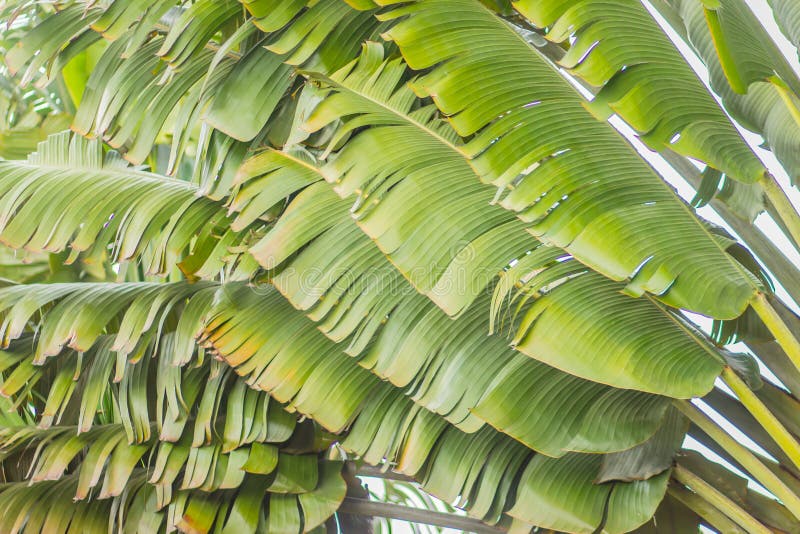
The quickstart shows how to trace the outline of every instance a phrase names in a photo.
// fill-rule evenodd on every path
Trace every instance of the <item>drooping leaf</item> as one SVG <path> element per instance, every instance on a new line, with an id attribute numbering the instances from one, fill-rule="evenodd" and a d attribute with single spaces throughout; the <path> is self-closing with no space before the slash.
<path id="1" fill-rule="evenodd" d="M 30 81 L 47 62 L 53 60 L 56 54 L 69 47 L 71 42 L 76 44 L 70 52 L 74 55 L 94 41 L 79 38 L 90 34 L 89 26 L 100 14 L 100 9 L 84 9 L 80 4 L 73 4 L 56 11 L 50 16 L 30 30 L 5 57 L 5 62 L 13 74 L 27 66 L 22 82 Z"/>
<path id="2" fill-rule="evenodd" d="M 800 6 L 791 0 L 767 0 L 773 11 L 774 17 L 779 26 L 790 41 L 796 47 L 800 46 Z"/>
<path id="3" fill-rule="evenodd" d="M 484 180 L 501 188 L 514 187 L 500 202 L 530 224 L 530 231 L 546 242 L 559 246 L 590 267 L 616 280 L 630 279 L 631 292 L 651 292 L 669 304 L 722 318 L 740 315 L 757 289 L 752 279 L 726 254 L 669 187 L 645 164 L 610 126 L 598 122 L 582 107 L 582 97 L 510 28 L 475 0 L 446 0 L 414 3 L 391 12 L 402 19 L 386 33 L 398 44 L 412 69 L 423 69 L 440 65 L 413 83 L 417 92 L 430 95 L 461 136 L 473 136 L 467 146 L 473 165 Z M 492 46 L 474 47 L 484 34 L 493 36 Z M 479 72 L 480 78 L 496 80 L 487 88 L 473 83 Z M 714 276 L 706 279 L 704 265 L 713 265 Z M 493 60 L 500 49 L 505 61 Z"/>
<path id="4" fill-rule="evenodd" d="M 336 347 L 314 330 L 306 331 L 300 327 L 307 319 L 289 322 L 292 311 L 279 311 L 281 303 L 275 295 L 259 295 L 246 290 L 221 301 L 211 315 L 203 341 L 248 381 L 251 386 L 267 390 L 272 395 L 336 432 L 347 425 L 350 429 L 342 446 L 357 452 L 368 462 L 379 462 L 385 458 L 394 458 L 399 471 L 418 477 L 429 491 L 447 500 L 462 496 L 462 505 L 468 509 L 474 504 L 482 517 L 498 518 L 496 505 L 498 486 L 513 491 L 516 471 L 508 468 L 506 447 L 521 448 L 515 461 L 523 461 L 523 445 L 487 427 L 470 434 L 459 431 L 434 414 L 411 402 L 401 391 L 382 382 L 342 354 L 343 360 L 336 358 Z M 281 318 L 279 329 L 265 331 L 263 324 L 265 318 L 277 312 Z M 546 486 L 539 489 L 564 506 L 570 506 L 557 491 L 551 493 Z M 527 494 L 520 494 L 516 506 L 526 509 L 533 504 Z M 378 432 L 378 428 L 399 428 L 397 433 Z M 595 455 L 576 455 L 582 458 L 601 458 Z M 593 477 L 600 464 L 592 464 Z M 551 461 L 558 463 L 575 454 Z M 490 468 L 492 462 L 499 462 L 499 466 Z M 262 337 L 263 341 L 255 341 L 254 336 Z"/>
<path id="5" fill-rule="evenodd" d="M 70 262 L 75 260 L 79 254 L 103 256 L 110 241 L 114 243 L 112 257 L 117 260 L 127 260 L 146 252 L 148 271 L 160 274 L 175 263 L 196 235 L 202 232 L 211 233 L 213 228 L 225 220 L 221 205 L 195 195 L 196 187 L 179 180 L 166 178 L 131 168 L 114 152 L 104 154 L 99 143 L 64 133 L 51 136 L 25 161 L 0 161 L 0 238 L 8 246 L 36 251 L 62 251 L 69 245 L 71 249 Z"/>
<path id="6" fill-rule="evenodd" d="M 685 35 L 704 62 L 709 71 L 709 76 L 712 88 L 721 98 L 727 112 L 746 128 L 762 136 L 766 145 L 785 168 L 794 184 L 800 174 L 800 128 L 782 100 L 776 85 L 763 81 L 752 81 L 748 87 L 746 94 L 740 94 L 734 91 L 725 75 L 706 22 L 702 7 L 699 3 L 690 1 L 670 1 L 677 19 L 675 27 L 678 32 Z M 750 9 L 742 3 L 730 2 L 734 10 Z M 755 26 L 750 26 L 749 32 L 755 30 Z M 743 41 L 741 47 L 749 47 Z"/>
<path id="7" fill-rule="evenodd" d="M 257 45 L 244 58 L 237 62 L 230 74 L 215 91 L 213 100 L 203 119 L 214 127 L 241 141 L 248 141 L 254 138 L 266 124 L 291 81 L 291 68 L 282 62 L 280 57 L 265 50 Z M 245 115 L 240 112 L 245 107 L 249 109 Z M 258 109 L 252 106 L 251 102 L 258 102 Z"/>
<path id="8" fill-rule="evenodd" d="M 343 198 L 357 192 L 357 199 L 351 211 L 361 227 L 421 293 L 425 294 L 452 316 L 462 312 L 508 263 L 538 243 L 524 232 L 524 225 L 502 208 L 488 205 L 493 189 L 479 182 L 456 141 L 455 132 L 437 119 L 431 105 L 415 109 L 418 102 L 411 90 L 402 83 L 407 70 L 400 60 L 383 62 L 383 46 L 374 43 L 365 45 L 361 58 L 322 82 L 333 87 L 333 93 L 314 110 L 305 127 L 314 132 L 340 118 L 348 119 L 329 144 L 332 149 L 355 129 L 373 126 L 352 138 L 321 171 Z M 363 159 L 358 155 L 365 153 L 377 154 L 375 158 Z M 381 146 L 393 146 L 392 151 L 380 152 Z"/>
<path id="9" fill-rule="evenodd" d="M 569 49 L 559 63 L 593 86 L 601 88 L 589 107 L 603 119 L 615 112 L 640 133 L 639 138 L 658 152 L 667 147 L 683 155 L 703 161 L 734 179 L 750 183 L 758 181 L 766 171 L 763 166 L 694 72 L 640 2 L 593 0 L 574 2 L 555 0 L 540 2 L 520 0 L 512 5 L 541 29 L 547 27 L 546 39 L 558 43 L 569 41 Z"/>
<path id="10" fill-rule="evenodd" d="M 593 477 L 599 465 L 600 457 L 589 455 L 569 455 L 557 461 L 537 455 L 529 464 L 522 476 L 519 500 L 508 513 L 518 519 L 539 526 L 556 530 L 580 533 L 591 533 L 600 529 L 604 532 L 613 533 L 630 531 L 644 523 L 652 516 L 663 497 L 668 480 L 668 472 L 644 482 L 594 484 Z"/>
<path id="11" fill-rule="evenodd" d="M 666 421 L 653 436 L 641 445 L 628 450 L 603 456 L 602 464 L 597 481 L 601 483 L 616 480 L 630 481 L 635 480 L 646 480 L 668 469 L 672 466 L 675 455 L 683 441 L 689 425 L 687 420 L 674 408 L 669 408 L 665 415 Z"/>
<path id="12" fill-rule="evenodd" d="M 453 133 L 428 117 L 429 109 L 410 110 L 415 96 L 401 84 L 404 68 L 398 60 L 384 62 L 381 46 L 369 43 L 360 59 L 323 82 L 333 93 L 316 108 L 307 125 L 314 130 L 341 116 L 347 120 L 330 145 L 334 146 L 353 129 L 373 126 L 355 136 L 322 171 L 333 182 L 338 193 L 361 192 L 352 211 L 360 227 L 375 240 L 394 265 L 398 265 L 413 285 L 449 313 L 459 313 L 513 257 L 518 278 L 509 277 L 511 285 L 538 268 L 545 271 L 530 283 L 529 293 L 546 294 L 524 317 L 512 342 L 519 350 L 560 369 L 599 382 L 677 396 L 687 395 L 643 383 L 654 378 L 650 367 L 643 382 L 636 378 L 626 381 L 636 356 L 625 357 L 625 372 L 615 365 L 598 366 L 588 355 L 595 355 L 600 341 L 589 332 L 607 332 L 622 321 L 620 314 L 608 312 L 612 306 L 638 313 L 639 318 L 630 317 L 630 325 L 641 324 L 647 314 L 658 315 L 658 308 L 652 309 L 652 303 L 634 303 L 618 292 L 624 287 L 605 285 L 601 278 L 585 272 L 584 267 L 566 257 L 558 258 L 557 249 L 538 246 L 537 242 L 521 240 L 522 227 L 476 198 L 473 204 L 463 199 L 476 192 L 468 184 L 473 173 L 457 146 L 452 143 Z M 459 190 L 458 198 L 448 202 L 457 217 L 432 208 L 442 203 L 427 199 L 411 203 L 414 192 L 423 189 L 429 177 L 426 169 L 440 166 L 449 170 L 454 181 L 442 191 L 447 196 Z M 263 265 L 271 267 L 300 246 L 297 242 L 279 255 L 273 250 L 285 244 L 270 232 L 253 252 Z M 413 141 L 416 157 L 409 160 L 400 152 L 366 160 L 359 157 L 364 151 L 359 139 L 376 146 L 384 144 L 398 148 Z M 286 213 L 307 220 L 301 213 L 301 200 L 310 207 L 321 202 L 323 192 L 317 185 L 297 197 Z M 441 215 L 445 222 L 433 225 L 441 233 L 436 241 L 450 246 L 430 247 L 428 213 L 432 221 Z M 497 225 L 464 246 L 465 227 L 481 233 L 493 219 Z M 297 226 L 288 220 L 279 222 L 275 230 L 282 238 Z M 441 276 L 427 267 L 443 260 L 450 263 Z M 711 388 L 712 374 L 698 390 Z M 691 356 L 692 365 L 699 365 L 705 358 Z M 565 324 L 575 329 L 568 335 L 561 334 Z M 698 378 L 706 373 L 698 370 L 685 373 Z M 578 302 L 608 305 L 605 310 Z M 667 366 L 677 365 L 678 350 Z M 604 353 L 619 355 L 625 351 L 609 349 Z M 643 331 L 652 332 L 658 330 L 654 323 Z M 709 363 L 708 371 L 715 375 L 715 364 Z M 673 377 L 662 384 L 677 385 Z M 675 326 L 668 318 L 663 326 Z M 397 184 L 400 175 L 409 177 Z M 322 228 L 315 224 L 312 231 L 317 232 Z M 570 317 L 555 316 L 562 311 Z M 396 228 L 409 228 L 404 234 Z M 591 318 L 579 316 L 591 312 Z M 565 306 L 554 304 L 556 298 Z M 586 351 L 578 347 L 585 342 Z M 526 420 L 509 416 L 509 420 Z M 642 342 L 640 346 L 657 344 Z"/>

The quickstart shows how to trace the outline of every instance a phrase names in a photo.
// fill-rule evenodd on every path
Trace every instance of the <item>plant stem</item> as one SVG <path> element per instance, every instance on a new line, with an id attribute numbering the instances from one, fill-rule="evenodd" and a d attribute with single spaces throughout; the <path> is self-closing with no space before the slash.
<path id="1" fill-rule="evenodd" d="M 735 534 L 747 534 L 747 532 L 712 505 L 697 494 L 689 490 L 682 486 L 672 483 L 668 488 L 668 493 L 675 499 L 683 504 L 704 519 L 720 532 Z"/>
<path id="2" fill-rule="evenodd" d="M 346 497 L 338 511 L 339 513 L 389 518 L 477 533 L 482 534 L 500 534 L 505 533 L 506 529 L 496 526 L 489 525 L 476 519 L 453 514 L 408 507 L 390 503 L 386 503 L 355 498 Z"/>
<path id="3" fill-rule="evenodd" d="M 740 401 L 768 433 L 780 448 L 784 451 L 795 466 L 800 467 L 800 446 L 794 437 L 747 385 L 729 366 L 723 370 L 722 377 L 723 381 L 727 384 L 736 395 Z"/>
<path id="4" fill-rule="evenodd" d="M 715 422 L 688 401 L 677 400 L 673 403 L 678 409 L 726 451 L 748 472 L 761 484 L 783 502 L 786 507 L 796 518 L 800 520 L 800 498 L 790 490 L 782 480 L 766 466 L 749 450 L 733 438 Z"/>
<path id="5" fill-rule="evenodd" d="M 779 95 L 797 124 L 800 126 L 800 109 L 795 102 L 789 89 L 785 82 L 776 76 L 772 75 L 769 79 L 770 83 L 775 87 Z"/>
<path id="6" fill-rule="evenodd" d="M 715 10 L 704 8 L 704 13 L 709 31 L 724 73 L 731 87 L 736 93 L 743 94 L 747 93 L 747 85 L 742 78 L 734 57 L 728 45 L 724 36 L 717 12 Z"/>
<path id="7" fill-rule="evenodd" d="M 800 216 L 795 209 L 786 193 L 770 173 L 765 173 L 760 182 L 764 189 L 767 198 L 773 206 L 779 217 L 786 227 L 794 244 L 800 247 Z"/>
<path id="8" fill-rule="evenodd" d="M 752 307 L 770 331 L 795 367 L 800 371 L 800 343 L 769 302 L 765 293 L 759 293 L 751 302 Z"/>
<path id="9" fill-rule="evenodd" d="M 693 473 L 680 465 L 676 465 L 673 471 L 673 477 L 684 485 L 688 486 L 699 496 L 707 501 L 749 532 L 755 534 L 771 534 L 770 530 L 754 518 L 730 499 Z"/>
<path id="10" fill-rule="evenodd" d="M 792 463 L 786 455 L 774 442 L 768 433 L 741 403 L 733 395 L 716 388 L 702 399 L 704 403 L 720 414 L 724 414 L 725 419 L 759 445 L 770 455 L 779 462 L 786 473 L 791 473 L 795 476 L 800 476 L 800 471 Z M 773 466 L 774 462 L 763 457 L 757 451 L 751 451 L 757 458 L 774 472 Z M 800 495 L 800 486 L 794 486 L 781 477 L 794 492 Z M 777 473 L 780 478 L 782 473 Z"/>
<path id="11" fill-rule="evenodd" d="M 406 482 L 416 482 L 415 478 L 389 470 L 387 471 L 375 466 L 365 464 L 359 467 L 356 473 L 356 476 L 361 476 Z"/>

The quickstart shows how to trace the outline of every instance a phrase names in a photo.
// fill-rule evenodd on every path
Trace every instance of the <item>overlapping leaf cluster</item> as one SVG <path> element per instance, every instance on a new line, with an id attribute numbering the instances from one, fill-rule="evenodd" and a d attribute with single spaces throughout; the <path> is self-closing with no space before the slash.
<path id="1" fill-rule="evenodd" d="M 11 248 L 52 258 L 47 283 L 9 283 L 0 289 L 2 413 L 0 511 L 2 532 L 74 531 L 303 532 L 341 529 L 332 518 L 349 489 L 340 459 L 354 458 L 411 476 L 427 491 L 502 529 L 623 532 L 734 524 L 692 505 L 698 496 L 670 477 L 689 424 L 672 402 L 708 395 L 749 422 L 739 403 L 713 387 L 729 366 L 757 384 L 757 366 L 750 356 L 729 353 L 688 322 L 680 309 L 708 315 L 752 342 L 748 306 L 771 289 L 753 256 L 728 233 L 702 220 L 604 119 L 617 113 L 655 150 L 669 149 L 707 163 L 722 197 L 748 222 L 764 208 L 759 182 L 768 173 L 641 3 L 520 0 L 507 6 L 464 0 L 402 2 L 273 0 L 57 2 L 5 55 L 10 72 L 46 84 L 79 60 L 96 62 L 72 93 L 77 105 L 69 133 L 53 134 L 25 159 L 0 161 L 0 242 Z M 526 36 L 545 27 L 545 38 L 564 45 L 563 67 L 600 91 L 590 104 Z M 746 496 L 736 485 L 742 505 L 773 529 L 793 530 L 797 523 L 776 499 Z M 777 156 L 784 157 L 784 129 L 755 114 L 747 124 L 764 131 Z M 770 406 L 785 408 L 796 400 L 770 384 L 761 394 Z M 794 90 L 789 72 L 775 64 L 780 90 Z M 748 84 L 771 83 L 757 70 L 742 72 Z M 790 426 L 794 416 L 784 408 L 780 420 Z M 791 371 L 777 373 L 791 390 Z M 669 526 L 676 509 L 683 526 Z M 689 21 L 689 1 L 678 9 Z"/>

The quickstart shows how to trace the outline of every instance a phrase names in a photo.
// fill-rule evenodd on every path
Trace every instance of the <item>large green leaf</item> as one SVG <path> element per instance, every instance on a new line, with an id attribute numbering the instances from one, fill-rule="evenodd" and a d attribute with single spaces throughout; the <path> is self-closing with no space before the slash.
<path id="1" fill-rule="evenodd" d="M 409 89 L 401 84 L 404 67 L 398 60 L 384 62 L 381 47 L 370 43 L 361 59 L 324 82 L 333 92 L 318 106 L 308 123 L 313 130 L 341 116 L 349 118 L 331 145 L 357 128 L 372 127 L 357 134 L 321 172 L 334 180 L 338 193 L 361 192 L 353 210 L 356 220 L 416 288 L 450 313 L 458 313 L 491 283 L 496 273 L 506 269 L 494 307 L 499 308 L 515 285 L 525 284 L 526 298 L 537 303 L 517 314 L 521 319 L 513 327 L 513 345 L 528 355 L 573 374 L 612 385 L 677 396 L 701 395 L 709 390 L 719 367 L 697 334 L 687 336 L 684 347 L 655 358 L 651 347 L 663 345 L 655 338 L 672 329 L 674 340 L 684 335 L 683 327 L 650 300 L 634 301 L 620 293 L 624 285 L 605 281 L 555 248 L 520 239 L 522 227 L 501 210 L 482 202 L 471 170 L 457 146 L 451 143 L 452 132 L 428 118 L 430 107 L 411 110 L 415 100 Z M 294 220 L 310 221 L 311 210 L 318 213 L 326 194 L 316 185 L 298 195 L 276 226 L 252 251 L 262 265 L 273 267 L 313 237 L 317 254 L 305 249 L 293 263 L 292 275 L 320 265 L 322 252 L 337 244 L 341 247 L 339 269 L 348 253 L 364 247 L 344 246 L 341 239 L 316 235 L 331 223 L 308 225 L 314 233 L 301 233 Z M 437 202 L 436 197 L 411 200 L 430 178 L 429 169 L 437 169 L 437 182 L 444 182 L 443 176 L 453 176 Z M 382 157 L 360 158 L 365 151 L 360 139 L 372 146 L 387 145 L 399 150 Z M 425 268 L 442 260 L 451 262 L 440 276 Z M 620 360 L 597 366 L 597 349 Z M 298 174 L 314 179 L 311 170 L 296 164 Z M 435 229 L 437 247 L 431 247 L 429 233 Z M 414 159 L 404 158 L 404 146 L 415 153 Z M 443 202 L 454 209 L 443 212 L 438 208 Z M 283 274 L 276 277 L 276 286 L 282 288 Z M 289 245 L 289 234 L 302 239 Z M 526 420 L 509 414 L 509 422 Z M 329 289 L 318 285 L 312 295 Z M 306 297 L 310 294 L 298 287 L 297 294 Z M 306 309 L 307 304 L 294 299 L 294 304 Z M 470 244 L 468 235 L 481 232 Z M 325 278 L 332 284 L 336 271 Z M 509 258 L 517 265 L 508 269 Z M 431 228 L 431 220 L 442 221 Z"/>
<path id="2" fill-rule="evenodd" d="M 70 263 L 81 254 L 98 262 L 106 256 L 108 243 L 115 243 L 110 256 L 121 262 L 144 254 L 146 270 L 154 274 L 163 273 L 180 260 L 195 237 L 203 232 L 206 236 L 206 245 L 198 248 L 194 263 L 199 271 L 213 251 L 218 239 L 207 240 L 219 223 L 224 226 L 225 212 L 219 204 L 196 195 L 196 187 L 189 183 L 152 174 L 128 167 L 116 152 L 110 151 L 104 155 L 100 144 L 65 132 L 51 136 L 25 161 L 0 161 L 0 240 L 11 248 L 56 252 L 71 248 Z"/>
<path id="3" fill-rule="evenodd" d="M 616 280 L 628 280 L 631 292 L 651 292 L 667 303 L 717 317 L 735 317 L 743 312 L 758 286 L 660 178 L 609 125 L 598 122 L 583 108 L 582 98 L 530 45 L 476 0 L 426 0 L 395 9 L 389 16 L 402 19 L 386 33 L 398 44 L 412 69 L 433 69 L 413 82 L 416 92 L 431 96 L 461 136 L 472 136 L 466 148 L 481 179 L 503 189 L 501 204 L 529 223 L 529 230 L 542 240 L 564 248 L 581 262 Z M 476 84 L 477 79 L 492 79 L 492 84 Z"/>
<path id="4" fill-rule="evenodd" d="M 757 182 L 766 171 L 720 107 L 642 4 L 637 1 L 586 0 L 579 2 L 518 0 L 513 6 L 540 28 L 547 28 L 546 38 L 557 43 L 568 43 L 569 49 L 559 63 L 593 86 L 601 88 L 590 104 L 591 109 L 605 118 L 615 112 L 640 133 L 640 138 L 657 152 L 669 148 L 686 156 L 700 160 L 722 171 L 732 178 L 746 182 Z"/>
<path id="5" fill-rule="evenodd" d="M 204 115 L 204 120 L 212 126 L 241 141 L 248 141 L 254 138 L 268 121 L 285 91 L 289 88 L 291 68 L 282 62 L 280 57 L 267 51 L 260 47 L 254 47 L 242 60 L 238 61 L 228 76 L 216 90 L 212 103 Z M 249 111 L 242 115 L 241 110 L 246 107 Z M 257 107 L 252 106 L 254 102 L 258 102 Z"/>
<path id="6" fill-rule="evenodd" d="M 330 143 L 331 149 L 355 129 L 372 126 L 349 140 L 321 171 L 341 196 L 359 195 L 352 209 L 355 220 L 414 286 L 452 316 L 462 312 L 507 264 L 538 244 L 536 240 L 524 232 L 524 225 L 509 212 L 488 204 L 493 188 L 479 182 L 459 146 L 454 132 L 436 117 L 435 108 L 429 105 L 417 108 L 417 101 L 410 89 L 402 84 L 407 69 L 400 60 L 383 63 L 383 46 L 373 43 L 367 45 L 359 61 L 352 63 L 323 82 L 333 87 L 333 93 L 318 105 L 304 127 L 315 131 L 341 118 L 349 118 Z M 392 146 L 392 151 L 380 152 L 383 146 Z M 376 154 L 371 158 L 360 157 L 365 153 Z"/>
<path id="7" fill-rule="evenodd" d="M 11 50 L 6 55 L 4 59 L 12 73 L 16 73 L 26 67 L 22 80 L 26 82 L 39 76 L 41 69 L 59 53 L 73 57 L 97 40 L 97 36 L 92 36 L 88 26 L 102 13 L 97 9 L 88 9 L 76 3 L 56 11 L 29 31 L 21 41 Z"/>
<path id="8" fill-rule="evenodd" d="M 684 440 L 689 423 L 675 408 L 670 408 L 667 413 L 665 422 L 656 434 L 643 444 L 625 451 L 603 456 L 602 466 L 596 481 L 603 482 L 611 480 L 622 480 L 627 481 L 639 479 L 646 479 L 661 473 L 672 466 L 674 457 Z"/>
<path id="9" fill-rule="evenodd" d="M 398 470 L 422 480 L 430 492 L 450 501 L 461 495 L 460 505 L 470 508 L 476 506 L 475 513 L 494 522 L 504 508 L 498 487 L 513 491 L 517 463 L 509 465 L 507 448 L 523 446 L 486 427 L 472 434 L 463 433 L 404 398 L 399 390 L 381 382 L 346 358 L 342 360 L 336 358 L 336 347 L 315 331 L 305 331 L 298 328 L 306 318 L 290 322 L 291 310 L 281 310 L 281 303 L 276 294 L 258 295 L 245 287 L 222 302 L 211 315 L 204 341 L 253 386 L 262 389 L 334 431 L 349 425 L 350 430 L 343 444 L 346 448 L 359 452 L 367 462 L 378 462 L 385 458 L 395 458 Z M 263 322 L 271 313 L 280 315 L 280 327 L 267 332 Z M 531 505 L 523 494 L 518 497 L 516 507 L 526 509 Z M 562 503 L 563 494 L 540 488 L 553 499 Z M 380 432 L 379 428 L 394 428 L 398 432 Z M 625 498 L 619 504 L 622 510 L 629 505 Z M 594 455 L 576 455 L 587 458 L 600 458 Z M 524 456 L 522 448 L 515 455 Z"/>
<path id="10" fill-rule="evenodd" d="M 712 386 L 714 378 L 721 371 L 723 360 L 702 333 L 649 297 L 631 299 L 620 292 L 620 286 L 584 269 L 578 263 L 553 253 L 552 249 L 541 247 L 523 258 L 506 272 L 495 293 L 493 310 L 501 327 L 506 321 L 515 335 L 512 342 L 518 350 L 576 375 L 620 387 L 660 393 L 679 398 L 705 394 Z M 652 358 L 657 346 L 670 351 L 669 355 Z M 661 340 L 667 337 L 675 344 L 667 349 Z"/>
<path id="11" fill-rule="evenodd" d="M 138 164 L 146 159 L 168 119 L 180 100 L 185 98 L 183 106 L 194 107 L 200 98 L 199 92 L 214 55 L 210 50 L 202 50 L 185 59 L 180 70 L 172 74 L 166 62 L 160 61 L 156 54 L 166 40 L 159 34 L 155 34 L 128 56 L 121 56 L 127 42 L 123 38 L 112 43 L 100 59 L 88 82 L 85 94 L 75 118 L 73 129 L 77 132 L 86 135 L 90 133 L 101 137 L 112 147 L 122 150 L 128 160 Z"/>
<path id="12" fill-rule="evenodd" d="M 669 1 L 676 8 L 671 12 L 659 2 L 654 3 L 668 14 L 674 14 L 678 17 L 674 27 L 687 38 L 708 68 L 711 86 L 720 97 L 728 113 L 746 128 L 762 136 L 766 145 L 785 168 L 794 184 L 800 174 L 800 127 L 782 101 L 776 86 L 765 81 L 754 81 L 748 86 L 746 94 L 738 94 L 731 87 L 723 71 L 699 1 Z"/>
<path id="13" fill-rule="evenodd" d="M 776 21 L 783 32 L 790 41 L 796 47 L 800 46 L 800 6 L 795 2 L 791 0 L 767 0 L 772 9 Z"/>
<path id="14" fill-rule="evenodd" d="M 594 484 L 593 480 L 600 460 L 600 456 L 584 455 L 569 455 L 557 461 L 541 456 L 535 457 L 528 465 L 522 476 L 519 501 L 508 513 L 518 519 L 540 526 L 560 531 L 579 533 L 606 532 L 610 533 L 630 531 L 648 521 L 663 497 L 669 477 L 668 472 L 644 482 L 635 482 L 624 484 Z"/>
<path id="15" fill-rule="evenodd" d="M 750 278 L 735 261 L 726 254 L 669 187 L 634 152 L 610 126 L 598 122 L 583 108 L 581 97 L 533 48 L 476 0 L 424 0 L 393 11 L 393 17 L 404 17 L 387 34 L 399 45 L 411 68 L 422 69 L 440 65 L 414 82 L 417 92 L 430 95 L 460 135 L 473 137 L 467 146 L 472 162 L 485 181 L 511 190 L 500 202 L 530 224 L 530 231 L 545 241 L 564 248 L 583 263 L 617 280 L 631 279 L 631 290 L 653 292 L 667 303 L 714 316 L 729 317 L 742 313 L 757 289 Z M 491 35 L 491 46 L 474 46 Z M 495 80 L 489 85 L 475 83 L 478 78 Z M 504 61 L 495 60 L 499 52 Z"/>
<path id="16" fill-rule="evenodd" d="M 788 85 L 796 95 L 800 95 L 800 81 L 783 55 L 766 30 L 760 23 L 748 4 L 742 0 L 716 0 L 712 3 L 704 3 L 702 8 L 707 28 L 711 34 L 718 59 L 724 73 L 732 89 L 737 93 L 744 94 L 753 82 L 771 80 L 775 75 L 780 79 L 782 84 Z M 683 0 L 676 0 L 675 4 L 684 4 Z"/>

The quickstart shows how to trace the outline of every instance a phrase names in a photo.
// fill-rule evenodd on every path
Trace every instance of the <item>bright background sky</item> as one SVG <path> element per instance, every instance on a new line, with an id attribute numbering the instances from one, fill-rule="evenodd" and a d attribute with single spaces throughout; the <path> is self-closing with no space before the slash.
<path id="1" fill-rule="evenodd" d="M 611 122 L 686 200 L 691 200 L 696 192 L 661 156 L 651 151 L 638 141 L 633 131 L 618 118 L 612 117 Z M 780 31 L 766 0 L 745 0 L 773 38 L 800 78 L 800 66 L 796 49 Z M 770 152 L 759 147 L 761 137 L 738 126 L 742 135 L 783 187 L 796 208 L 800 211 L 800 191 L 790 187 L 788 175 Z M 756 221 L 756 226 L 770 238 L 792 263 L 800 268 L 800 255 L 790 244 L 788 239 L 766 213 L 762 213 Z M 649 4 L 648 0 L 642 0 L 659 22 L 701 79 L 708 85 L 708 72 L 703 64 L 691 49 L 663 20 Z M 768 457 L 772 457 L 746 436 L 733 427 L 700 402 L 696 403 L 741 443 Z M 746 475 L 700 444 L 687 436 L 684 446 L 701 452 L 708 458 L 719 462 L 742 476 Z M 735 233 L 709 205 L 697 210 L 701 216 Z M 776 290 L 779 297 L 796 312 L 800 313 L 800 303 L 794 303 L 782 287 L 778 286 Z M 406 522 L 392 521 L 392 531 L 399 534 L 413 533 L 412 529 Z M 707 333 L 710 328 L 711 320 L 691 313 L 690 318 Z M 742 343 L 730 346 L 734 351 L 747 352 L 747 348 Z M 376 480 L 371 482 L 366 479 L 373 489 L 380 490 L 381 482 Z M 765 491 L 750 479 L 750 487 L 757 491 Z M 775 377 L 770 371 L 762 366 L 762 373 L 769 378 Z M 729 391 L 719 379 L 716 384 L 722 389 Z M 449 534 L 457 531 L 445 530 Z"/>

